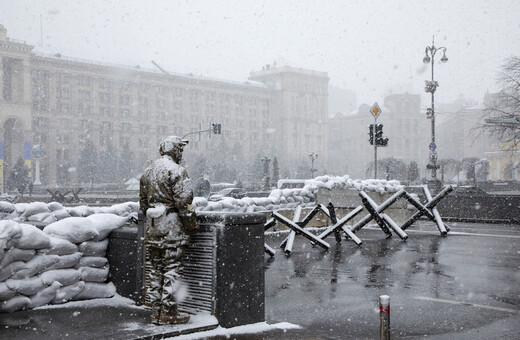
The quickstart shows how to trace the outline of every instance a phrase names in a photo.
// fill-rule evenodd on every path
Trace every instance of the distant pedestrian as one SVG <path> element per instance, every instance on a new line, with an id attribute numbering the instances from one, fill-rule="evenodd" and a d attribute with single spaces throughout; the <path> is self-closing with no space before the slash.
<path id="1" fill-rule="evenodd" d="M 194 196 L 208 198 L 210 194 L 210 190 L 209 173 L 208 171 L 205 171 L 203 177 L 199 178 L 195 181 L 194 190 Z"/>

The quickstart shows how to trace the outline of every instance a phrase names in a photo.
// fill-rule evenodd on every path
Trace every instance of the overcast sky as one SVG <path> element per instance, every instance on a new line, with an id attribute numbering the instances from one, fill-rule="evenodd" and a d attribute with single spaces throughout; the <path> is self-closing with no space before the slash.
<path id="1" fill-rule="evenodd" d="M 430 45 L 435 34 L 435 47 L 446 46 L 449 63 L 436 65 L 435 78 L 440 83 L 435 102 L 450 102 L 460 95 L 481 102 L 486 90 L 496 91 L 496 73 L 506 57 L 520 54 L 520 1 L 479 0 L 395 1 L 239 1 L 181 1 L 93 0 L 89 1 L 29 0 L 0 0 L 0 22 L 8 31 L 8 37 L 25 41 L 39 51 L 101 61 L 152 68 L 151 59 L 170 72 L 198 74 L 221 79 L 246 80 L 250 72 L 276 60 L 279 66 L 285 64 L 327 72 L 333 85 L 353 90 L 358 95 L 358 104 L 381 102 L 386 94 L 406 92 L 423 95 L 422 107 L 428 105 L 429 97 L 424 94 L 424 80 L 430 78 L 430 69 L 422 63 L 425 47 Z"/>

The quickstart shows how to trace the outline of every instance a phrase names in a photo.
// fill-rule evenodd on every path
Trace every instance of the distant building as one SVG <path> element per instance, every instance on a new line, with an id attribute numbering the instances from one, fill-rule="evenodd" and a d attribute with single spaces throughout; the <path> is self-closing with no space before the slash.
<path id="1" fill-rule="evenodd" d="M 388 147 L 378 147 L 378 160 L 385 158 L 394 158 L 408 165 L 412 160 L 418 163 L 420 171 L 426 174 L 426 166 L 428 155 L 429 122 L 421 112 L 419 95 L 403 94 L 395 94 L 384 98 L 384 102 L 379 104 L 383 112 L 378 116 L 377 123 L 383 125 L 383 135 L 389 139 Z M 374 146 L 369 144 L 369 125 L 374 123 L 374 118 L 369 111 L 372 105 L 362 104 L 357 111 L 348 114 L 338 115 L 331 118 L 329 135 L 331 148 L 329 157 L 332 170 L 336 173 L 346 173 L 355 178 L 373 177 L 373 172 L 367 173 L 369 163 L 374 162 Z M 385 178 L 385 169 L 378 169 L 378 178 Z"/>
<path id="2" fill-rule="evenodd" d="M 246 161 L 251 161 L 258 155 L 277 155 L 282 171 L 290 175 L 295 171 L 291 166 L 298 160 L 307 159 L 309 151 L 320 154 L 320 160 L 326 161 L 328 98 L 328 73 L 289 67 L 268 67 L 250 74 L 250 81 L 237 82 L 200 77 L 189 74 L 177 74 L 71 58 L 60 55 L 44 55 L 32 52 L 33 46 L 7 37 L 6 29 L 0 25 L 0 82 L 2 89 L 0 104 L 0 154 L 2 186 L 9 171 L 19 158 L 25 158 L 28 165 L 34 169 L 32 146 L 39 145 L 41 153 L 37 160 L 42 185 L 50 186 L 79 184 L 77 169 L 80 152 L 89 140 L 100 153 L 111 151 L 108 157 L 120 158 L 129 150 L 136 151 L 127 166 L 138 175 L 148 162 L 156 158 L 158 144 L 163 137 L 174 134 L 180 136 L 202 129 L 208 129 L 211 123 L 222 123 L 222 135 L 208 139 L 207 135 L 192 136 L 185 161 L 192 162 L 200 155 L 216 154 L 218 145 L 223 144 L 240 152 Z"/>

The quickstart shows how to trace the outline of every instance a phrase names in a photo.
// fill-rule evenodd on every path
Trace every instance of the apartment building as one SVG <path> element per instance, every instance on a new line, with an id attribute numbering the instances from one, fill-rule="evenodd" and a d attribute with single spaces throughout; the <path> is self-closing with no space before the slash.
<path id="1" fill-rule="evenodd" d="M 23 157 L 32 169 L 37 162 L 39 179 L 43 185 L 52 186 L 80 183 L 77 171 L 80 152 L 87 143 L 92 143 L 97 151 L 117 157 L 132 149 L 133 155 L 127 164 L 137 174 L 152 160 L 158 157 L 157 147 L 161 139 L 172 134 L 182 136 L 195 131 L 208 129 L 211 123 L 222 123 L 222 135 L 210 137 L 208 133 L 188 135 L 191 141 L 187 148 L 186 161 L 190 163 L 200 156 L 214 155 L 221 143 L 240 151 L 245 161 L 251 161 L 259 155 L 272 157 L 276 154 L 282 170 L 290 174 L 294 160 L 305 158 L 310 151 L 322 153 L 324 160 L 327 141 L 327 91 L 328 77 L 326 73 L 290 67 L 265 67 L 260 71 L 251 73 L 248 81 L 240 82 L 215 79 L 188 74 L 167 73 L 156 70 L 109 64 L 57 55 L 45 55 L 33 52 L 33 47 L 21 41 L 8 38 L 6 29 L 0 25 L 0 51 L 2 95 L 0 102 L 0 143 L 3 181 L 18 159 Z M 36 144 L 40 153 L 30 152 Z"/>

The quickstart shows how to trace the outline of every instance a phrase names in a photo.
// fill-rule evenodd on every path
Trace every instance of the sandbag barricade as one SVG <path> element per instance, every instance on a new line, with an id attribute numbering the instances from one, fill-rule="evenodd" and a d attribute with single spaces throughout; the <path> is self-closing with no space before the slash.
<path id="1" fill-rule="evenodd" d="M 108 281 L 109 267 L 106 255 L 108 244 L 108 237 L 111 231 L 124 225 L 134 218 L 134 214 L 128 214 L 124 217 L 109 213 L 99 213 L 86 217 L 72 217 L 68 211 L 68 216 L 47 225 L 42 230 L 36 226 L 11 220 L 0 220 L 0 313 L 7 313 L 25 309 L 30 309 L 49 304 L 60 304 L 68 301 L 112 297 L 116 292 L 115 286 Z M 55 203 L 51 205 L 44 204 L 27 204 L 23 212 L 18 212 L 18 218 L 31 221 L 30 217 L 39 214 L 51 214 L 64 209 Z M 72 212 L 80 215 L 89 209 L 83 208 Z M 4 203 L 0 208 L 9 209 Z M 49 217 L 39 216 L 44 220 Z"/>

